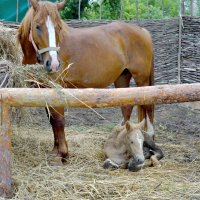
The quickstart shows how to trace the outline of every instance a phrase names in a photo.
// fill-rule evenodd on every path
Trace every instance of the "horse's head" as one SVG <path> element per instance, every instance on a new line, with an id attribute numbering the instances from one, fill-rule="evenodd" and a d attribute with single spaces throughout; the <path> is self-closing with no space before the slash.
<path id="1" fill-rule="evenodd" d="M 129 161 L 128 165 L 128 169 L 131 171 L 138 171 L 144 164 L 145 158 L 143 152 L 144 135 L 143 135 L 142 131 L 141 131 L 145 124 L 145 118 L 143 121 L 137 124 L 133 124 L 128 121 L 125 125 L 127 133 L 126 136 L 127 147 L 128 146 L 130 150 L 130 153 L 132 156 Z"/>
<path id="2" fill-rule="evenodd" d="M 35 50 L 37 55 L 37 59 L 39 63 L 43 63 L 46 68 L 49 72 L 55 72 L 59 69 L 60 63 L 58 56 L 59 47 L 60 39 L 60 32 L 62 28 L 62 24 L 59 12 L 64 7 L 65 1 L 65 0 L 59 3 L 43 2 L 39 2 L 36 0 L 30 0 L 31 6 L 32 4 L 33 13 L 31 21 L 29 39 L 33 46 Z"/>

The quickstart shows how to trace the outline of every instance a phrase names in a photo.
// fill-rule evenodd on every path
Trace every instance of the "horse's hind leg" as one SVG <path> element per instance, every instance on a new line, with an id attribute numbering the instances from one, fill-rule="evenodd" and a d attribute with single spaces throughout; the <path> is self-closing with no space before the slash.
<path id="1" fill-rule="evenodd" d="M 130 80 L 132 76 L 130 72 L 126 69 L 124 71 L 118 78 L 114 83 L 115 87 L 118 88 L 124 88 L 129 87 L 130 83 Z M 124 125 L 126 121 L 128 121 L 130 119 L 133 107 L 132 105 L 126 105 L 128 106 L 123 106 L 121 107 L 123 118 L 124 118 L 122 122 L 122 125 Z"/>
<path id="2" fill-rule="evenodd" d="M 154 125 L 154 105 L 144 105 L 146 106 L 142 105 L 138 105 L 138 122 L 142 121 L 145 117 L 146 121 L 145 130 L 147 131 L 150 136 L 154 139 L 154 128 L 153 123 Z"/>
<path id="3" fill-rule="evenodd" d="M 154 140 L 154 125 L 153 127 L 154 121 L 154 105 L 138 105 L 138 122 L 142 121 L 145 117 L 146 120 L 145 129 L 148 133 L 148 135 L 150 135 Z M 135 81 L 137 85 L 137 86 L 141 87 L 142 86 L 148 86 L 152 85 L 151 75 L 150 75 L 145 77 L 145 76 L 137 80 L 136 78 Z"/>
<path id="4" fill-rule="evenodd" d="M 65 138 L 64 125 L 65 127 L 64 118 L 64 108 L 62 107 L 56 107 L 52 108 L 49 108 L 50 112 L 50 121 L 54 135 L 54 144 L 53 153 L 55 156 L 54 160 L 51 161 L 60 163 L 69 156 L 68 155 L 68 147 L 67 142 Z"/>

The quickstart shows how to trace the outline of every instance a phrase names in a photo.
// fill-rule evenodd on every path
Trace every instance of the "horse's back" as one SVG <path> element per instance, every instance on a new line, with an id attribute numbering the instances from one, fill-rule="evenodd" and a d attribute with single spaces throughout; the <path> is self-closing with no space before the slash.
<path id="1" fill-rule="evenodd" d="M 61 47 L 60 55 L 66 66 L 71 63 L 74 63 L 67 71 L 66 79 L 74 85 L 81 85 L 81 87 L 87 87 L 104 88 L 116 81 L 116 80 L 126 68 L 130 71 L 132 75 L 147 72 L 149 74 L 152 56 L 152 43 L 150 34 L 146 30 L 135 25 L 121 22 L 113 22 L 113 23 L 106 25 L 90 28 L 81 28 L 83 29 L 69 28 L 66 31 L 66 37 L 63 37 L 63 41 Z"/>

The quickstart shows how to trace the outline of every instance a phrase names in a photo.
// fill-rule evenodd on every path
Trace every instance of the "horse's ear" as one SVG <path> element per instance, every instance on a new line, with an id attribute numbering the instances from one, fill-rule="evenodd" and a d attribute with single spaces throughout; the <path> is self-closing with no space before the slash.
<path id="1" fill-rule="evenodd" d="M 66 0 L 61 1 L 63 2 L 57 3 L 57 7 L 59 12 L 64 8 L 66 1 Z"/>
<path id="2" fill-rule="evenodd" d="M 38 10 L 39 6 L 39 4 L 37 0 L 29 0 L 32 6 L 35 11 Z"/>
<path id="3" fill-rule="evenodd" d="M 138 124 L 138 128 L 140 129 L 144 128 L 145 124 L 145 120 L 146 122 L 145 118 L 139 123 Z"/>
<path id="4" fill-rule="evenodd" d="M 131 129 L 132 129 L 130 121 L 127 121 L 125 124 L 125 126 L 128 133 Z"/>

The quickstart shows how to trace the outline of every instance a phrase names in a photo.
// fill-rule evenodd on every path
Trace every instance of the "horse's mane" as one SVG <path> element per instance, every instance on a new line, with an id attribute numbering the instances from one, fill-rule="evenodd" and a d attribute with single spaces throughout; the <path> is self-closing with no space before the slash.
<path id="1" fill-rule="evenodd" d="M 48 15 L 50 16 L 53 23 L 61 29 L 65 28 L 64 27 L 64 21 L 63 23 L 60 17 L 56 5 L 50 2 L 45 1 L 43 2 L 38 2 L 40 6 L 40 16 L 39 16 L 34 19 L 39 21 L 45 19 Z M 31 7 L 28 11 L 23 20 L 18 30 L 18 34 L 17 39 L 21 44 L 21 41 L 28 39 L 31 27 L 31 25 L 33 18 L 35 15 L 36 14 L 33 8 Z"/>

